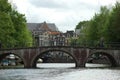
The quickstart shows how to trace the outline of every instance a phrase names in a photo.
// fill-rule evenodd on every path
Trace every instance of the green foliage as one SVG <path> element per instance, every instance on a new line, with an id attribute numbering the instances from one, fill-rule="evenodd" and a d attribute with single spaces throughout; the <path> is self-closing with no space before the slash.
<path id="1" fill-rule="evenodd" d="M 10 16 L 3 12 L 0 12 L 0 39 L 2 43 L 5 43 L 1 45 L 6 48 L 6 47 L 10 47 L 13 43 L 14 44 L 15 39 L 12 37 L 13 34 L 15 30 L 14 31 L 14 27 L 11 19 Z"/>
<path id="2" fill-rule="evenodd" d="M 81 45 L 82 46 L 86 44 L 87 40 L 87 33 L 90 21 L 81 21 L 83 22 L 79 22 L 79 23 L 76 27 L 76 29 L 80 29 L 80 33 L 79 38 L 77 41 L 77 45 Z"/>
<path id="3" fill-rule="evenodd" d="M 9 13 L 12 9 L 10 3 L 8 3 L 8 0 L 0 0 L 0 12 L 2 12 Z"/>
<path id="4" fill-rule="evenodd" d="M 24 15 L 18 13 L 17 11 L 13 10 L 11 13 L 11 17 L 15 30 L 15 31 L 14 35 L 13 35 L 16 41 L 16 46 L 22 47 L 23 46 L 29 46 L 30 44 L 28 43 L 32 42 L 32 37 L 27 27 L 26 26 L 26 20 L 24 16 Z"/>
<path id="5" fill-rule="evenodd" d="M 81 23 L 80 21 L 76 27 L 76 29 L 81 29 L 81 28 L 86 26 L 86 23 L 88 23 L 88 21 L 82 21 Z"/>
<path id="6" fill-rule="evenodd" d="M 80 35 L 78 40 L 80 44 L 81 43 L 85 43 L 85 41 L 87 45 L 90 46 L 98 46 L 100 43 L 101 39 L 105 41 L 103 42 L 120 42 L 120 35 L 119 37 L 120 31 L 120 26 L 119 22 L 120 18 L 119 12 L 120 14 L 120 3 L 117 2 L 115 6 L 112 7 L 112 9 L 108 9 L 106 6 L 102 6 L 99 13 L 96 13 L 92 19 L 88 21 L 87 22 L 87 26 L 85 21 L 80 22 L 76 27 L 76 29 L 80 29 L 80 31 L 85 35 L 80 36 L 82 35 Z"/>
<path id="7" fill-rule="evenodd" d="M 1 43 L 3 48 L 10 48 L 15 46 L 20 47 L 31 46 L 29 45 L 32 45 L 27 43 L 32 42 L 32 38 L 31 34 L 28 30 L 26 25 L 26 21 L 25 16 L 17 12 L 16 10 L 12 9 L 11 5 L 10 4 L 7 0 L 0 0 L 0 43 Z"/>
<path id="8" fill-rule="evenodd" d="M 119 36 L 120 32 L 120 3 L 116 3 L 115 8 L 114 6 L 111 12 L 111 14 L 106 25 L 107 25 L 106 30 L 105 29 L 106 32 L 106 36 L 105 34 L 106 38 L 106 41 L 109 42 L 120 42 L 120 34 Z"/>

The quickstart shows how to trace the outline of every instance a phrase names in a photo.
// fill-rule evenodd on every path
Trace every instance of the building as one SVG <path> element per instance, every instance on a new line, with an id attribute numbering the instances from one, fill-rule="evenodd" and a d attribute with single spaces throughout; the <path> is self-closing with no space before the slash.
<path id="1" fill-rule="evenodd" d="M 32 34 L 34 41 L 34 45 L 37 46 L 46 46 L 55 45 L 55 41 L 54 43 L 56 35 L 60 34 L 59 30 L 58 29 L 54 23 L 48 23 L 44 22 L 42 23 L 27 23 L 28 28 L 32 33 Z"/>
<path id="2" fill-rule="evenodd" d="M 69 31 L 68 31 L 65 33 L 60 32 L 54 23 L 48 23 L 45 22 L 41 23 L 29 23 L 27 24 L 28 28 L 32 33 L 34 41 L 34 44 L 32 45 L 37 46 L 67 46 L 71 44 L 71 39 L 77 39 L 78 37 L 78 36 L 73 30 Z"/>
<path id="3" fill-rule="evenodd" d="M 65 45 L 71 45 L 71 40 L 77 40 L 78 39 L 78 35 L 72 30 L 70 31 L 66 31 L 68 32 L 64 33 L 66 39 L 65 43 L 67 44 Z"/>
<path id="4" fill-rule="evenodd" d="M 61 33 L 55 37 L 56 46 L 66 46 L 66 38 L 64 34 L 62 33 Z"/>
<path id="5" fill-rule="evenodd" d="M 29 23 L 27 24 L 29 29 L 32 33 L 34 41 L 34 45 L 37 46 L 68 46 L 70 43 L 70 39 L 73 38 L 74 38 L 75 40 L 76 36 L 74 31 L 68 31 L 65 33 L 60 32 L 54 23 L 48 23 L 44 22 L 42 23 Z M 70 57 L 70 56 L 60 51 L 56 51 L 54 52 L 49 52 L 46 54 L 42 56 L 45 58 L 45 61 L 48 56 L 50 57 L 51 56 L 56 60 L 54 61 L 59 61 L 57 62 L 61 61 L 61 58 L 63 63 L 67 58 L 67 61 Z M 59 56 L 61 57 L 58 57 Z"/>
<path id="6" fill-rule="evenodd" d="M 56 41 L 56 37 L 61 33 L 59 32 L 52 32 L 48 33 L 51 34 L 49 36 L 50 46 L 56 46 L 57 42 Z"/>

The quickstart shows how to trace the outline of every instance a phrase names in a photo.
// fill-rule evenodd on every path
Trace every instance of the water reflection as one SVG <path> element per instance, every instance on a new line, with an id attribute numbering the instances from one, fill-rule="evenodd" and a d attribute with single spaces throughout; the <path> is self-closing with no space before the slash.
<path id="1" fill-rule="evenodd" d="M 55 64 L 57 68 L 49 68 L 48 69 L 48 65 L 49 67 L 53 64 L 49 64 L 45 65 L 41 65 L 41 67 L 47 67 L 47 68 L 39 69 L 4 69 L 0 70 L 0 80 L 120 80 L 120 75 L 119 77 L 120 71 L 119 67 L 118 69 L 114 68 L 115 69 L 107 68 L 82 68 L 76 69 L 72 68 L 68 68 L 66 67 L 71 67 L 71 65 L 75 66 L 73 65 L 75 64 L 71 64 L 70 66 L 69 66 L 65 64 Z M 57 66 L 61 65 L 61 67 L 60 68 Z"/>

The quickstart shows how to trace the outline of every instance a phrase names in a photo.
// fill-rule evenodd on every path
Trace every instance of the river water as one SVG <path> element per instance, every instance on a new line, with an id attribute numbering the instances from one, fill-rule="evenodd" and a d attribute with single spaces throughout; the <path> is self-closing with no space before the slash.
<path id="1" fill-rule="evenodd" d="M 0 72 L 0 80 L 120 80 L 120 69 L 118 68 L 78 68 L 74 68 L 75 64 L 59 64 L 55 63 L 57 64 L 38 64 L 37 66 L 41 68 L 33 69 L 1 69 Z"/>

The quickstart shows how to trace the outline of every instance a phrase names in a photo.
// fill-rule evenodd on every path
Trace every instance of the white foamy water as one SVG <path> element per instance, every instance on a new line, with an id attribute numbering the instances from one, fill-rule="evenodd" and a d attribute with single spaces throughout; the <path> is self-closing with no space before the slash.
<path id="1" fill-rule="evenodd" d="M 0 80 L 120 80 L 120 71 L 119 69 L 101 68 L 77 68 L 79 69 L 70 68 L 74 66 L 74 64 L 44 64 L 39 66 L 43 68 L 39 69 L 6 69 L 0 70 Z M 71 66 L 68 66 L 69 65 Z M 52 67 L 53 66 L 55 67 Z"/>
<path id="2" fill-rule="evenodd" d="M 37 67 L 42 68 L 70 68 L 75 67 L 75 63 L 40 63 L 42 64 L 37 64 Z"/>

